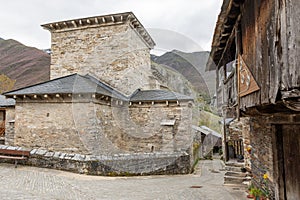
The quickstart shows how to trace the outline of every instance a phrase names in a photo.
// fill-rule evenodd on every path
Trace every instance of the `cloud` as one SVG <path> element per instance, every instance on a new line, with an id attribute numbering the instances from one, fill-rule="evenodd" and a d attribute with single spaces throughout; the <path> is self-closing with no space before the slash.
<path id="1" fill-rule="evenodd" d="M 46 1 L 36 0 L 18 0 L 8 1 L 0 0 L 1 5 L 6 5 L 0 7 L 0 18 L 1 22 L 0 37 L 7 39 L 11 38 L 19 41 L 29 46 L 34 46 L 40 48 L 50 48 L 50 34 L 39 26 L 42 24 L 55 21 L 92 16 L 122 12 L 133 11 L 138 18 L 145 27 L 151 29 L 163 29 L 180 34 L 191 40 L 203 49 L 208 50 L 216 19 L 221 6 L 221 0 L 138 0 L 87 0 L 50 0 Z M 169 39 L 169 44 L 170 48 L 174 43 L 174 47 L 187 45 L 186 42 L 180 42 L 184 44 L 178 45 L 176 40 Z M 191 49 L 196 48 L 192 45 Z"/>

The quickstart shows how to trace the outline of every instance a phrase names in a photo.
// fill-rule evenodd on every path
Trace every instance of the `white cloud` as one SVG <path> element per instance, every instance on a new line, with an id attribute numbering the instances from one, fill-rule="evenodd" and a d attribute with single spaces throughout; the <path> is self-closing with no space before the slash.
<path id="1" fill-rule="evenodd" d="M 1 22 L 0 37 L 7 39 L 11 38 L 19 41 L 29 46 L 34 46 L 38 48 L 50 48 L 50 34 L 39 26 L 42 24 L 55 21 L 114 13 L 129 11 L 133 11 L 140 21 L 146 28 L 165 29 L 183 36 L 184 41 L 172 40 L 166 40 L 162 46 L 167 46 L 172 49 L 178 48 L 187 49 L 187 51 L 196 49 L 199 47 L 205 50 L 209 50 L 211 37 L 213 33 L 215 22 L 221 6 L 221 0 L 128 0 L 48 0 L 44 1 L 38 0 L 13 0 L 9 1 L 5 0 L 0 0 L 0 18 Z M 186 42 L 189 40 L 194 42 Z M 158 41 L 156 41 L 159 47 Z"/>

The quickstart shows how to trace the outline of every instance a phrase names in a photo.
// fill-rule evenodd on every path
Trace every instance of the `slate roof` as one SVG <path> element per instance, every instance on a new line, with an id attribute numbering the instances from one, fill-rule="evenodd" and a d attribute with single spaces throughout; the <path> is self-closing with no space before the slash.
<path id="1" fill-rule="evenodd" d="M 89 75 L 84 76 L 77 74 L 73 74 L 71 75 L 62 77 L 45 82 L 30 86 L 16 90 L 5 93 L 6 96 L 21 95 L 45 94 L 68 94 L 72 93 L 79 94 L 85 94 L 92 93 L 101 94 L 113 97 L 124 100 L 127 100 L 127 97 L 122 94 L 111 87 Z"/>
<path id="2" fill-rule="evenodd" d="M 8 99 L 4 98 L 6 97 L 2 95 L 0 95 L 0 107 L 4 107 L 15 106 L 15 100 L 10 98 Z"/>
<path id="3" fill-rule="evenodd" d="M 4 94 L 5 96 L 10 97 L 14 95 L 33 95 L 56 94 L 102 94 L 108 96 L 125 101 L 137 102 L 144 101 L 168 101 L 173 100 L 177 101 L 190 100 L 194 100 L 190 97 L 185 95 L 170 91 L 164 90 L 142 90 L 138 89 L 129 97 L 126 96 L 119 92 L 115 89 L 108 85 L 100 81 L 92 76 L 88 75 L 83 76 L 78 74 L 73 74 L 66 76 L 62 77 L 45 82 L 23 88 L 5 93 Z"/>
<path id="4" fill-rule="evenodd" d="M 134 102 L 143 101 L 159 101 L 176 100 L 180 101 L 185 100 L 193 100 L 193 98 L 192 97 L 181 94 L 175 92 L 164 90 L 138 90 L 130 97 L 130 101 Z"/>

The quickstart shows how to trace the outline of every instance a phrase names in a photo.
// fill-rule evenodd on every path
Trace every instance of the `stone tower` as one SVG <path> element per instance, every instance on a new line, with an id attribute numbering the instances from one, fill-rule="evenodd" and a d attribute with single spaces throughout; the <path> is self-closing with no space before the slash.
<path id="1" fill-rule="evenodd" d="M 64 21 L 51 23 L 42 25 L 43 27 L 51 32 L 51 48 L 52 52 L 51 61 L 51 68 L 50 77 L 52 79 L 76 73 L 84 75 L 89 74 L 112 86 L 121 92 L 128 95 L 139 88 L 146 89 L 150 89 L 151 64 L 150 57 L 150 50 L 154 47 L 155 43 L 148 33 L 132 12 L 114 14 Z"/>

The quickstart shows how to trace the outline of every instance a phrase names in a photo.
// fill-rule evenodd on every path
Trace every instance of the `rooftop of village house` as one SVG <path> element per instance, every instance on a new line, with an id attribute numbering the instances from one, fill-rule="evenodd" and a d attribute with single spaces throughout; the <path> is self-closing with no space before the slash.
<path id="1" fill-rule="evenodd" d="M 229 46 L 232 41 L 228 41 L 231 37 L 232 31 L 236 23 L 236 21 L 240 13 L 240 7 L 241 1 L 235 0 L 224 0 L 222 6 L 220 13 L 217 20 L 213 37 L 213 41 L 212 42 L 210 55 L 207 64 L 206 69 L 207 71 L 214 70 L 215 70 L 218 65 L 220 60 L 222 60 L 223 54 L 225 53 L 224 50 Z"/>
<path id="2" fill-rule="evenodd" d="M 164 90 L 142 90 L 138 89 L 129 97 L 125 96 L 120 92 L 105 83 L 100 81 L 92 76 L 88 75 L 83 76 L 78 74 L 74 74 L 62 77 L 45 82 L 15 90 L 3 94 L 8 97 L 15 97 L 19 95 L 23 96 L 24 95 L 32 96 L 35 95 L 40 95 L 73 94 L 100 94 L 124 101 L 138 102 L 157 101 L 176 101 L 193 100 L 193 98 L 185 95 L 170 91 Z"/>

